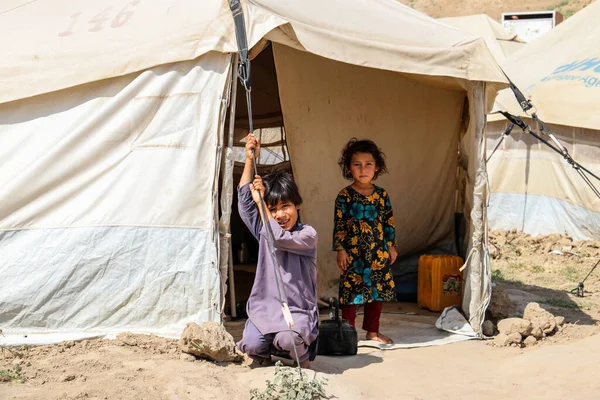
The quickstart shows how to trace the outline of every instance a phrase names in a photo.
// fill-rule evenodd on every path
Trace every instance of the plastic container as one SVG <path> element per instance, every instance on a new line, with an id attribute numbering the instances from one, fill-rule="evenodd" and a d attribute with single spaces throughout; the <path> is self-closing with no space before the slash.
<path id="1" fill-rule="evenodd" d="M 418 291 L 417 302 L 419 307 L 428 309 L 432 311 L 441 311 L 447 307 L 452 306 L 460 306 L 462 301 L 463 284 L 462 273 L 460 269 L 463 264 L 462 258 L 458 256 L 440 255 L 424 255 L 419 258 L 418 275 Z"/>

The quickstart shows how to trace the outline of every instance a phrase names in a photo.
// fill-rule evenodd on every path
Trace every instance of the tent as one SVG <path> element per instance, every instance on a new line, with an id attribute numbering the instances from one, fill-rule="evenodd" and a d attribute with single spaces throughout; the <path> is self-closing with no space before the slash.
<path id="1" fill-rule="evenodd" d="M 40 2 L 21 2 L 0 12 L 0 35 L 8 39 L 0 43 L 0 246 L 0 325 L 7 334 L 62 338 L 127 331 L 177 336 L 187 322 L 221 321 L 228 269 L 234 157 L 233 144 L 248 125 L 243 96 L 234 80 L 237 47 L 230 8 L 225 0 L 200 1 L 174 0 L 168 2 L 55 0 Z M 387 152 L 390 171 L 379 183 L 388 189 L 395 207 L 401 254 L 405 255 L 455 241 L 454 220 L 458 211 L 466 221 L 462 253 L 468 255 L 463 308 L 478 331 L 490 294 L 490 270 L 487 254 L 485 201 L 487 180 L 483 158 L 485 116 L 505 78 L 482 40 L 457 31 L 394 1 L 378 0 L 367 3 L 356 0 L 315 1 L 249 0 L 243 3 L 253 67 L 253 102 L 257 128 L 274 128 L 284 123 L 291 166 L 305 200 L 302 220 L 315 226 L 320 235 L 318 268 L 320 293 L 335 292 L 338 273 L 330 247 L 335 194 L 345 185 L 336 163 L 343 144 L 352 136 L 371 137 Z"/>
<path id="2" fill-rule="evenodd" d="M 516 35 L 512 34 L 498 22 L 494 20 L 485 14 L 472 15 L 457 17 L 439 18 L 438 21 L 456 27 L 462 31 L 473 35 L 482 37 L 485 41 L 490 51 L 499 63 L 503 61 L 513 53 L 521 48 L 525 43 Z"/>
<path id="3" fill-rule="evenodd" d="M 600 15 L 600 3 L 595 2 L 513 55 L 502 64 L 507 74 L 534 104 L 538 115 L 567 149 L 574 159 L 600 177 L 600 46 L 598 40 L 600 29 L 596 23 Z M 557 232 L 570 235 L 576 239 L 598 239 L 600 232 L 600 200 L 571 166 L 558 154 L 516 127 L 490 160 L 488 167 L 492 192 L 488 214 L 491 228 L 518 229 L 534 235 Z M 523 113 L 510 90 L 503 90 L 498 97 L 498 108 L 525 117 L 525 121 L 538 132 L 538 125 Z M 489 118 L 487 151 L 494 148 L 507 125 L 503 117 L 496 115 Z M 597 188 L 600 183 L 592 178 Z"/>

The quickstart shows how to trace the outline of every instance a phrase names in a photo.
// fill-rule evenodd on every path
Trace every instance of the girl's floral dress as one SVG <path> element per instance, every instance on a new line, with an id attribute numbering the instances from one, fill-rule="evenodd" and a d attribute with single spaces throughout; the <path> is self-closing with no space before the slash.
<path id="1" fill-rule="evenodd" d="M 388 262 L 389 255 L 388 248 L 396 246 L 394 220 L 391 204 L 387 193 L 383 188 L 376 186 L 374 192 L 369 196 L 364 196 L 349 186 L 339 192 L 335 202 L 335 211 L 333 241 L 333 251 L 344 249 L 350 257 L 350 264 L 346 270 L 341 276 L 339 290 L 340 304 L 362 304 L 374 301 L 396 301 L 395 286 L 390 266 Z"/>

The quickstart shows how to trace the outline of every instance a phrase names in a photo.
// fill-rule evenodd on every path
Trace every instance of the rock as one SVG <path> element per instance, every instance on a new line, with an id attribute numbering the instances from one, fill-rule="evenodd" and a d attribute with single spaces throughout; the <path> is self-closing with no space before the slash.
<path id="1" fill-rule="evenodd" d="M 181 336 L 179 341 L 179 345 L 182 352 L 194 355 L 198 357 L 213 360 L 219 362 L 229 362 L 242 360 L 236 349 L 235 344 L 232 336 L 227 332 L 223 326 L 214 322 L 205 322 L 202 326 L 192 323 L 188 323 Z"/>
<path id="2" fill-rule="evenodd" d="M 510 345 L 510 340 L 508 336 L 508 335 L 500 333 L 493 339 L 494 346 L 495 345 L 499 347 L 505 347 Z"/>
<path id="3" fill-rule="evenodd" d="M 499 332 L 504 334 L 509 335 L 513 333 L 517 333 L 523 337 L 530 335 L 533 328 L 532 324 L 530 321 L 520 318 L 508 318 L 502 320 L 498 322 L 498 328 Z"/>
<path id="4" fill-rule="evenodd" d="M 490 316 L 494 320 L 500 320 L 504 318 L 507 318 L 516 312 L 515 306 L 506 292 L 505 292 L 501 287 L 497 286 L 492 289 L 492 293 L 490 303 L 487 310 Z"/>
<path id="5" fill-rule="evenodd" d="M 523 318 L 532 322 L 533 326 L 539 326 L 546 335 L 553 332 L 557 326 L 555 318 L 552 314 L 540 307 L 538 303 L 529 303 L 525 309 Z"/>
<path id="6" fill-rule="evenodd" d="M 543 331 L 538 325 L 534 326 L 531 333 L 531 337 L 533 337 L 537 340 L 540 340 L 545 336 Z"/>
<path id="7" fill-rule="evenodd" d="M 487 320 L 483 322 L 482 328 L 482 334 L 488 337 L 492 337 L 494 335 L 495 331 L 495 327 L 493 323 L 491 321 Z"/>
<path id="8" fill-rule="evenodd" d="M 508 337 L 511 344 L 520 345 L 523 339 L 523 338 L 519 333 L 515 332 L 510 334 L 509 333 Z"/>
<path id="9" fill-rule="evenodd" d="M 62 375 L 60 379 L 61 382 L 66 382 L 75 380 L 75 375 L 71 374 L 65 374 L 67 375 Z"/>
<path id="10" fill-rule="evenodd" d="M 565 321 L 565 317 L 561 316 L 555 316 L 555 320 L 556 324 L 558 327 L 562 327 L 564 325 Z"/>
<path id="11" fill-rule="evenodd" d="M 196 357 L 194 355 L 186 353 L 181 353 L 180 356 L 180 360 L 186 362 L 194 362 L 196 361 Z"/>
<path id="12" fill-rule="evenodd" d="M 537 343 L 537 339 L 536 338 L 532 336 L 528 336 L 523 342 L 523 343 L 526 347 L 530 347 L 536 344 Z"/>
<path id="13" fill-rule="evenodd" d="M 520 345 L 522 338 L 518 333 L 513 333 L 509 335 L 501 333 L 494 338 L 493 343 L 496 346 L 501 347 L 505 347 L 513 345 Z"/>

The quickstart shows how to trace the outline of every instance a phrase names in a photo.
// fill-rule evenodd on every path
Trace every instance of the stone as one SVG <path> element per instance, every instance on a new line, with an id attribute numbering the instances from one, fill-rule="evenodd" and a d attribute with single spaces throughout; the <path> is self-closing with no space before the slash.
<path id="1" fill-rule="evenodd" d="M 524 339 L 523 343 L 526 347 L 530 347 L 535 345 L 537 343 L 537 339 L 536 338 L 532 336 L 528 336 L 528 337 Z"/>
<path id="2" fill-rule="evenodd" d="M 181 353 L 180 356 L 180 360 L 186 362 L 194 362 L 196 361 L 196 357 L 194 355 L 186 353 Z"/>
<path id="3" fill-rule="evenodd" d="M 555 320 L 556 324 L 558 327 L 562 327 L 565 323 L 565 317 L 561 316 L 555 316 Z"/>
<path id="4" fill-rule="evenodd" d="M 531 333 L 531 337 L 533 337 L 537 340 L 540 340 L 545 336 L 543 331 L 538 325 L 534 326 Z"/>
<path id="5" fill-rule="evenodd" d="M 513 333 L 509 335 L 508 335 L 501 333 L 494 338 L 493 343 L 496 346 L 501 347 L 505 347 L 513 345 L 518 346 L 516 345 L 520 345 L 522 338 L 518 333 Z"/>
<path id="6" fill-rule="evenodd" d="M 531 322 L 522 318 L 508 318 L 502 320 L 498 322 L 498 331 L 504 334 L 509 335 L 513 333 L 517 333 L 524 337 L 529 336 L 533 328 L 533 327 Z"/>
<path id="7" fill-rule="evenodd" d="M 523 319 L 528 320 L 532 322 L 533 326 L 539 326 L 545 334 L 549 334 L 553 332 L 556 328 L 557 324 L 554 315 L 540 307 L 538 303 L 529 303 L 526 307 L 524 312 Z"/>
<path id="8" fill-rule="evenodd" d="M 508 335 L 500 333 L 493 339 L 493 344 L 499 347 L 505 347 L 510 345 L 510 340 L 508 336 Z"/>
<path id="9" fill-rule="evenodd" d="M 492 337 L 494 335 L 495 331 L 495 327 L 493 323 L 491 321 L 487 320 L 483 322 L 482 328 L 482 334 L 488 337 Z"/>
<path id="10" fill-rule="evenodd" d="M 194 355 L 198 357 L 219 362 L 236 362 L 241 360 L 241 356 L 237 351 L 233 338 L 225 329 L 222 325 L 214 322 L 205 322 L 202 326 L 192 323 L 188 323 L 181 336 L 179 341 L 179 345 L 182 352 Z"/>
<path id="11" fill-rule="evenodd" d="M 515 332 L 510 334 L 509 333 L 508 337 L 511 344 L 520 345 L 523 339 L 523 338 L 519 333 Z"/>
<path id="12" fill-rule="evenodd" d="M 66 375 L 62 375 L 60 379 L 61 382 L 66 382 L 75 380 L 75 375 L 71 374 L 64 374 Z"/>

